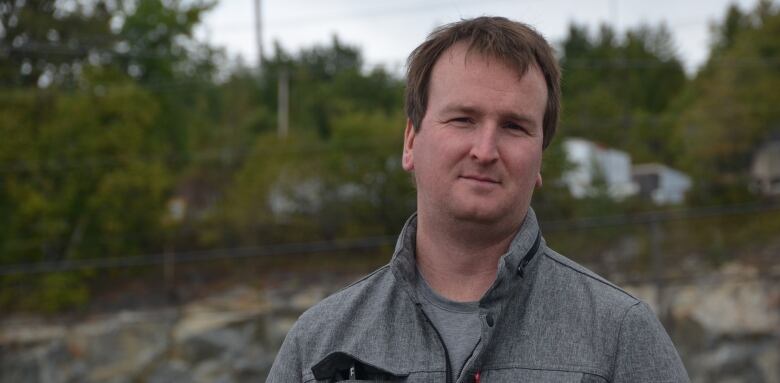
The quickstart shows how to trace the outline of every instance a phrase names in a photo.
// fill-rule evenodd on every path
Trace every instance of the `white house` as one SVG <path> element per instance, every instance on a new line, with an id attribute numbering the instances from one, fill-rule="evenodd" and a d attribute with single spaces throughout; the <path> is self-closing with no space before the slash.
<path id="1" fill-rule="evenodd" d="M 634 181 L 638 186 L 640 195 L 650 199 L 656 204 L 660 205 L 669 204 L 678 204 L 684 201 L 685 193 L 692 187 L 692 181 L 686 174 L 662 164 L 653 163 L 634 165 L 632 172 Z"/>
<path id="2" fill-rule="evenodd" d="M 563 141 L 563 147 L 569 162 L 573 164 L 573 168 L 563 174 L 562 180 L 567 186 L 571 194 L 576 198 L 581 198 L 594 195 L 598 191 L 596 182 L 600 177 L 605 184 L 608 195 L 613 198 L 619 200 L 634 194 L 638 191 L 638 187 L 632 180 L 630 156 L 626 152 L 605 147 L 584 139 L 576 138 L 568 138 Z"/>
<path id="3" fill-rule="evenodd" d="M 780 195 L 780 141 L 774 141 L 766 144 L 759 149 L 754 156 L 751 168 L 752 189 L 764 195 Z"/>

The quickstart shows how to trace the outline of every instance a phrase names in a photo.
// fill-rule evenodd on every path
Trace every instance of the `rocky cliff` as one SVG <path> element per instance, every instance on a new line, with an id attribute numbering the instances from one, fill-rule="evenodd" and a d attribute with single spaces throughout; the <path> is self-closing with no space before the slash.
<path id="1" fill-rule="evenodd" d="M 0 324 L 0 383 L 131 382 L 262 382 L 287 331 L 302 311 L 348 281 L 332 280 L 312 286 L 291 281 L 286 285 L 260 290 L 247 287 L 236 287 L 213 296 L 178 307 L 143 311 L 129 311 L 87 318 L 69 323 L 26 317 L 4 318 Z M 780 281 L 776 278 L 759 278 L 759 270 L 745 266 L 731 265 L 718 272 L 692 282 L 668 284 L 660 293 L 654 285 L 630 285 L 627 289 L 652 305 L 662 316 L 694 382 L 780 382 Z"/>

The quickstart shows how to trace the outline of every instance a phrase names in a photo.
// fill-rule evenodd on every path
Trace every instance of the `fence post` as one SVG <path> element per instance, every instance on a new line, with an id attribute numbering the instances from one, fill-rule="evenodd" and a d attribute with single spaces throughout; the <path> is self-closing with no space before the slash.
<path id="1" fill-rule="evenodd" d="M 662 247 L 663 237 L 662 229 L 660 223 L 660 217 L 654 216 L 650 221 L 649 227 L 650 231 L 650 245 L 652 268 L 653 278 L 656 291 L 657 301 L 657 314 L 660 319 L 666 319 L 667 313 L 667 301 L 665 293 L 665 283 L 664 279 L 665 271 L 664 259 Z"/>
<path id="2" fill-rule="evenodd" d="M 169 247 L 164 254 L 163 264 L 164 284 L 163 288 L 165 296 L 165 301 L 168 305 L 177 303 L 175 288 L 175 254 Z"/>

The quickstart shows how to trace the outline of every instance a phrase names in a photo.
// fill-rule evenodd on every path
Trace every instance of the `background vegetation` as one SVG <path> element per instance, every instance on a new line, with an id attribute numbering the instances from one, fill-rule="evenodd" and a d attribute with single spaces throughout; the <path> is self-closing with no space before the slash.
<path id="1" fill-rule="evenodd" d="M 58 265 L 68 261 L 147 257 L 157 254 L 290 243 L 394 236 L 414 208 L 414 191 L 408 175 L 399 166 L 404 115 L 402 109 L 403 80 L 380 67 L 366 68 L 359 50 L 333 37 L 331 44 L 289 53 L 277 46 L 259 70 L 228 61 L 221 51 L 193 38 L 193 32 L 213 4 L 205 2 L 137 1 L 64 3 L 52 0 L 0 0 L 0 265 L 3 271 L 22 264 Z M 564 115 L 559 135 L 545 155 L 545 187 L 535 197 L 534 206 L 546 222 L 640 212 L 659 209 L 641 200 L 611 201 L 605 194 L 574 201 L 556 180 L 568 165 L 559 143 L 564 136 L 583 137 L 629 152 L 635 162 L 661 162 L 690 173 L 696 184 L 687 201 L 689 207 L 733 205 L 768 201 L 748 191 L 750 160 L 761 144 L 780 136 L 780 9 L 766 0 L 753 9 L 728 8 L 721 22 L 713 26 L 713 42 L 707 63 L 694 75 L 687 75 L 665 25 L 639 27 L 620 34 L 606 24 L 596 31 L 574 24 L 558 47 L 564 71 Z M 101 270 L 90 268 L 58 273 L 6 273 L 0 276 L 0 311 L 25 309 L 55 311 L 85 304 L 93 293 Z M 711 220 L 673 229 L 667 248 L 721 255 L 726 242 L 739 246 L 771 238 L 774 219 L 743 223 L 736 239 L 721 238 L 728 223 Z M 613 228 L 578 239 L 560 235 L 562 246 L 584 254 L 604 252 L 619 231 Z M 290 136 L 280 139 L 276 133 L 278 81 L 284 71 L 290 78 Z M 649 247 L 642 226 L 634 241 L 640 247 Z"/>

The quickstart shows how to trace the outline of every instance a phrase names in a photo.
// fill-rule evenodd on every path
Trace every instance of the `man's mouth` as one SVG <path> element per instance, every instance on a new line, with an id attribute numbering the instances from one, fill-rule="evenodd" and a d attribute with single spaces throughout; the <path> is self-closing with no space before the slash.
<path id="1" fill-rule="evenodd" d="M 492 177 L 481 175 L 474 175 L 468 174 L 470 175 L 463 175 L 459 177 L 461 178 L 474 181 L 475 181 L 487 183 L 497 184 L 501 183 L 497 179 Z"/>

